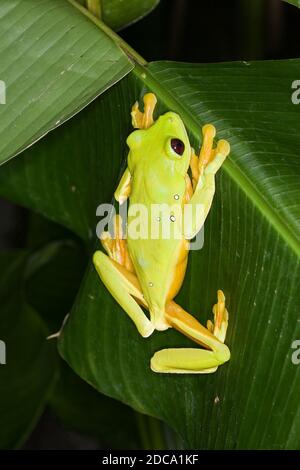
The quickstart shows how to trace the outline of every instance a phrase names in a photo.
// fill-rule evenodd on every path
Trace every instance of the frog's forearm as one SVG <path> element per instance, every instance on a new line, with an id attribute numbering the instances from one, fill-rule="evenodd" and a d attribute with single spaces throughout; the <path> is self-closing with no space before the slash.
<path id="1" fill-rule="evenodd" d="M 131 175 L 128 168 L 127 167 L 123 174 L 119 184 L 114 194 L 116 200 L 121 204 L 130 196 L 131 186 Z"/>
<path id="2" fill-rule="evenodd" d="M 191 239 L 199 232 L 203 225 L 210 210 L 215 191 L 215 179 L 214 174 L 209 174 L 207 175 L 203 175 L 199 180 L 194 193 L 190 201 L 185 207 L 189 210 L 188 214 L 189 216 L 184 218 L 184 237 L 187 239 Z"/>
<path id="3" fill-rule="evenodd" d="M 216 151 L 216 155 L 213 159 L 207 166 L 201 175 L 197 183 L 194 194 L 188 204 L 192 206 L 193 208 L 190 218 L 185 217 L 184 222 L 184 235 L 186 239 L 191 239 L 197 234 L 202 227 L 210 210 L 215 191 L 215 175 L 223 163 L 229 152 L 229 144 L 225 141 L 219 141 Z"/>

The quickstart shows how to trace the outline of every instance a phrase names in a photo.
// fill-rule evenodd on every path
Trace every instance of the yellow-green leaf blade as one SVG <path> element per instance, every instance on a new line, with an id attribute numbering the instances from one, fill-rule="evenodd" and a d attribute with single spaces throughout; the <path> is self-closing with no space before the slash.
<path id="1" fill-rule="evenodd" d="M 0 25 L 1 31 L 0 54 L 0 77 L 6 89 L 6 104 L 0 104 L 0 164 L 23 150 L 52 129 L 68 119 L 131 70 L 132 65 L 124 53 L 105 34 L 69 3 L 58 0 L 3 0 L 0 5 Z"/>

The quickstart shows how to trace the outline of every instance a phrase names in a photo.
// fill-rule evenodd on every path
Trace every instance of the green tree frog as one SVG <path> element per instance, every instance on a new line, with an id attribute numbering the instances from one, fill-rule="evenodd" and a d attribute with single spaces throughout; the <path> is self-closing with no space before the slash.
<path id="1" fill-rule="evenodd" d="M 115 232 L 113 238 L 107 230 L 99 237 L 107 254 L 96 250 L 93 259 L 94 265 L 104 285 L 132 320 L 143 337 L 147 338 L 156 330 L 176 329 L 202 347 L 195 348 L 169 348 L 160 350 L 153 355 L 150 363 L 152 371 L 162 373 L 212 373 L 230 358 L 229 348 L 224 344 L 228 321 L 228 312 L 225 306 L 225 296 L 220 289 L 217 295 L 217 302 L 213 308 L 213 321 L 208 320 L 206 328 L 173 300 L 182 285 L 186 270 L 190 241 L 200 230 L 210 209 L 215 191 L 215 175 L 229 153 L 230 147 L 228 141 L 220 140 L 214 149 L 213 142 L 216 132 L 214 126 L 207 124 L 202 129 L 203 139 L 200 153 L 197 157 L 190 144 L 185 127 L 179 115 L 173 112 L 167 112 L 154 121 L 153 114 L 157 100 L 153 93 L 146 93 L 144 97 L 144 112 L 140 110 L 137 101 L 133 106 L 131 114 L 133 126 L 136 130 L 129 135 L 127 142 L 129 149 L 126 169 L 115 192 L 115 199 L 122 205 L 129 197 L 129 207 L 134 204 L 141 204 L 150 210 L 151 205 L 165 203 L 171 207 L 175 200 L 182 209 L 187 205 L 193 207 L 200 204 L 204 209 L 200 215 L 192 217 L 186 221 L 183 227 L 172 213 L 167 214 L 172 224 L 179 224 L 177 228 L 183 232 L 182 237 L 160 238 L 123 236 L 121 215 L 116 215 L 114 220 Z M 164 224 L 163 218 L 158 218 L 159 223 Z M 145 314 L 146 309 L 149 313 L 149 317 Z"/>

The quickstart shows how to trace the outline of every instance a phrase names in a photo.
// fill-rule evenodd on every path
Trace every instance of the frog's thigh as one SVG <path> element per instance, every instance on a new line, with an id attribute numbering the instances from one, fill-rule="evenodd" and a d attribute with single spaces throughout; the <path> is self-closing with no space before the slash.
<path id="1" fill-rule="evenodd" d="M 228 347 L 221 342 L 207 329 L 203 326 L 191 315 L 174 302 L 170 302 L 166 309 L 166 317 L 171 326 L 175 328 L 196 342 L 210 350 L 191 348 L 176 348 L 164 349 L 155 353 L 151 360 L 151 368 L 154 372 L 167 373 L 210 373 L 215 372 L 218 366 L 228 361 L 230 357 L 230 353 Z"/>
<path id="2" fill-rule="evenodd" d="M 94 255 L 93 260 L 96 270 L 107 289 L 125 311 L 135 324 L 140 334 L 144 337 L 150 336 L 154 330 L 154 327 L 137 302 L 133 297 L 133 296 L 143 304 L 145 304 L 139 285 L 138 281 L 135 275 L 100 251 L 96 251 Z"/>

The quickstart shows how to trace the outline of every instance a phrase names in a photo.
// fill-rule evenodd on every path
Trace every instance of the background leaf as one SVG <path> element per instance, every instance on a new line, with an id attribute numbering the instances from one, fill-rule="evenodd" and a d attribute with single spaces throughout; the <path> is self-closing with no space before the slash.
<path id="1" fill-rule="evenodd" d="M 134 22 L 137 21 L 146 15 L 158 5 L 159 0 L 102 0 L 102 20 L 113 29 L 118 30 L 125 27 Z"/>
<path id="2" fill-rule="evenodd" d="M 137 415 L 133 410 L 118 402 L 101 394 L 77 376 L 66 364 L 62 362 L 60 376 L 50 400 L 51 407 L 56 415 L 64 424 L 67 428 L 74 429 L 80 432 L 88 435 L 97 437 L 104 448 L 119 448 L 134 449 L 139 448 L 140 444 L 138 432 L 138 419 Z"/>
<path id="3" fill-rule="evenodd" d="M 2 124 L 0 134 L 0 163 L 5 162 L 79 111 L 97 96 L 131 70 L 132 65 L 121 49 L 92 23 L 85 18 L 80 12 L 67 2 L 59 0 L 2 0 L 0 6 L 0 25 L 2 36 L 0 45 L 1 79 L 6 85 L 6 105 L 0 105 L 0 117 Z"/>
<path id="4" fill-rule="evenodd" d="M 114 30 L 119 30 L 139 20 L 149 13 L 159 4 L 159 0 L 100 0 L 101 12 L 101 18 L 104 23 Z M 76 0 L 81 6 L 88 7 L 88 0 Z"/>
<path id="5" fill-rule="evenodd" d="M 286 2 L 298 7 L 299 9 L 300 7 L 300 1 L 298 0 L 283 0 Z"/>
<path id="6" fill-rule="evenodd" d="M 57 358 L 54 345 L 46 341 L 47 330 L 34 310 L 28 307 L 23 300 L 20 285 L 22 281 L 25 254 L 0 254 L 0 264 L 2 276 L 2 281 L 0 285 L 0 339 L 5 342 L 7 355 L 6 364 L 0 366 L 0 414 L 1 418 L 0 439 L 0 449 L 14 448 L 22 443 L 33 428 L 43 410 L 55 377 L 55 365 Z"/>
<path id="7" fill-rule="evenodd" d="M 30 258 L 26 273 L 27 277 L 26 290 L 26 296 L 28 303 L 37 310 L 47 325 L 51 333 L 57 332 L 60 328 L 64 318 L 69 313 L 81 281 L 84 271 L 86 263 L 86 259 L 83 248 L 73 240 L 66 239 L 51 242 L 34 252 Z"/>
<path id="8" fill-rule="evenodd" d="M 55 339 L 49 342 L 46 338 L 49 333 L 58 331 L 64 318 L 69 311 L 81 280 L 86 256 L 81 243 L 63 228 L 35 216 L 31 218 L 30 237 L 31 252 L 13 252 L 0 255 L 0 264 L 2 275 L 2 282 L 0 286 L 0 340 L 5 341 L 7 353 L 7 363 L 0 365 L 0 414 L 1 418 L 0 449 L 20 447 L 30 434 L 44 410 L 49 404 L 59 420 L 67 428 L 71 427 L 81 433 L 96 437 L 100 445 L 109 447 L 126 445 L 127 448 L 138 448 L 141 444 L 139 436 L 139 420 L 144 419 L 128 407 L 99 393 L 74 373 L 58 356 Z M 74 238 L 55 239 L 55 238 L 70 235 Z M 39 238 L 35 237 L 38 229 Z"/>
<path id="9" fill-rule="evenodd" d="M 29 243 L 33 250 L 27 261 L 25 290 L 27 302 L 36 309 L 52 334 L 60 329 L 65 316 L 69 313 L 83 275 L 87 256 L 81 242 L 66 230 L 40 217 L 31 216 Z M 55 357 L 57 365 L 57 372 L 58 378 L 48 401 L 55 415 L 66 428 L 74 429 L 83 434 L 96 437 L 99 441 L 99 445 L 109 447 L 126 445 L 127 448 L 137 448 L 140 444 L 138 433 L 138 416 L 132 409 L 101 394 L 85 382 L 68 367 L 65 362 Z M 53 347 L 56 341 L 52 339 Z"/>

